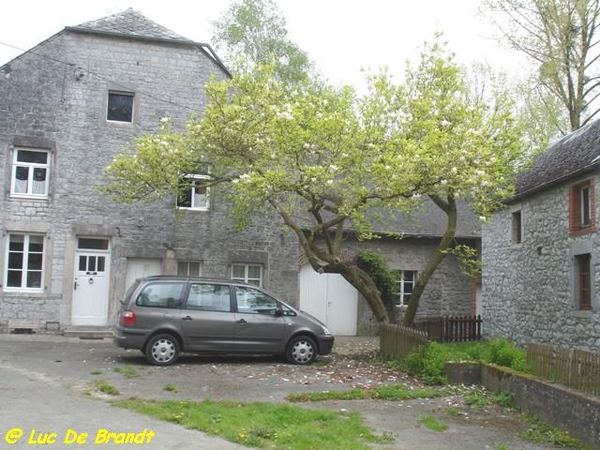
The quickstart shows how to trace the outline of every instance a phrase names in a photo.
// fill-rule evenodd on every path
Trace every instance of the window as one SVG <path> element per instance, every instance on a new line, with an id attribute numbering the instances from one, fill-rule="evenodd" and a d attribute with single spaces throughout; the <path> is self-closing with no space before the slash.
<path id="1" fill-rule="evenodd" d="M 136 305 L 140 306 L 160 308 L 180 308 L 181 304 L 181 299 L 185 286 L 183 283 L 156 283 L 147 285 L 141 292 L 136 300 Z"/>
<path id="2" fill-rule="evenodd" d="M 184 183 L 179 196 L 177 198 L 177 207 L 184 209 L 207 210 L 209 209 L 209 189 L 208 184 L 209 176 L 196 174 L 184 177 Z"/>
<path id="3" fill-rule="evenodd" d="M 40 235 L 14 234 L 8 235 L 8 262 L 6 274 L 5 285 L 7 289 L 42 289 L 43 267 L 44 236 Z"/>
<path id="4" fill-rule="evenodd" d="M 255 289 L 236 286 L 235 289 L 235 295 L 237 306 L 237 311 L 241 313 L 262 314 L 275 316 L 278 309 L 278 302 L 274 299 L 261 291 Z"/>
<path id="5" fill-rule="evenodd" d="M 258 265 L 240 264 L 232 264 L 232 279 L 245 282 L 251 284 L 258 286 L 262 286 L 262 266 Z"/>
<path id="6" fill-rule="evenodd" d="M 398 272 L 399 277 L 398 282 L 398 298 L 397 307 L 406 306 L 409 304 L 415 283 L 416 283 L 418 272 L 416 271 L 403 270 Z"/>
<path id="7" fill-rule="evenodd" d="M 230 311 L 230 291 L 229 286 L 223 285 L 201 284 L 191 284 L 190 291 L 187 302 L 187 308 L 196 310 L 228 312 Z"/>
<path id="8" fill-rule="evenodd" d="M 576 275 L 575 279 L 576 291 L 576 305 L 579 310 L 592 310 L 591 299 L 591 253 L 576 255 L 575 258 L 575 271 Z"/>
<path id="9" fill-rule="evenodd" d="M 16 149 L 14 152 L 11 194 L 17 196 L 22 196 L 44 198 L 48 196 L 49 155 L 49 151 Z"/>
<path id="10" fill-rule="evenodd" d="M 594 192 L 592 179 L 570 187 L 569 221 L 570 233 L 577 235 L 590 233 L 595 231 L 595 219 Z"/>
<path id="11" fill-rule="evenodd" d="M 109 92 L 108 97 L 107 120 L 110 121 L 124 122 L 133 123 L 133 115 L 134 95 L 133 93 L 117 92 Z"/>
<path id="12" fill-rule="evenodd" d="M 512 219 L 511 223 L 512 233 L 512 244 L 518 244 L 522 243 L 522 213 L 520 210 L 512 213 Z"/>
<path id="13" fill-rule="evenodd" d="M 188 276 L 192 277 L 201 275 L 201 262 L 183 261 L 178 261 L 177 266 L 177 275 L 182 276 Z"/>

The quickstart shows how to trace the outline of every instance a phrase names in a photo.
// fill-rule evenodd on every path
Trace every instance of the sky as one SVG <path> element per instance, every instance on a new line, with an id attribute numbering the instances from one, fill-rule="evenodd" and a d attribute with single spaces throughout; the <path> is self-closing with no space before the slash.
<path id="1" fill-rule="evenodd" d="M 459 61 L 467 65 L 474 61 L 486 61 L 495 67 L 517 73 L 522 62 L 515 53 L 503 48 L 499 40 L 492 37 L 493 29 L 478 13 L 479 0 L 275 0 L 285 18 L 291 39 L 302 49 L 307 52 L 325 78 L 335 84 L 350 84 L 360 88 L 364 81 L 364 69 L 375 72 L 384 67 L 401 77 L 407 59 L 415 60 L 425 41 L 430 41 L 436 31 L 441 31 Z M 21 0 L 4 3 L 0 21 L 0 66 L 66 27 L 104 17 L 132 7 L 150 19 L 192 40 L 210 44 L 213 33 L 211 22 L 218 19 L 228 8 L 230 0 L 103 0 L 96 1 L 74 0 Z"/>

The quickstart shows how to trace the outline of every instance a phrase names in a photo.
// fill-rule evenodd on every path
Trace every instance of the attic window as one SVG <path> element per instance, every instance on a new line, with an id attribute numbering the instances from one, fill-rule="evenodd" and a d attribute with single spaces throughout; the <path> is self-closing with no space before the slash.
<path id="1" fill-rule="evenodd" d="M 125 122 L 132 123 L 133 117 L 134 94 L 126 92 L 114 92 L 112 91 L 108 93 L 108 97 L 107 120 L 110 121 Z"/>

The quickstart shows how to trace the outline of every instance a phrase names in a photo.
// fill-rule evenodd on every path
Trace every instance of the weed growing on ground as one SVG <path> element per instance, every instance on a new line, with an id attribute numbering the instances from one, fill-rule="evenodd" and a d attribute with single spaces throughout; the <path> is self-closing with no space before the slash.
<path id="1" fill-rule="evenodd" d="M 140 376 L 136 369 L 131 366 L 118 366 L 113 369 L 115 373 L 119 373 L 121 374 L 127 378 L 136 378 Z"/>
<path id="2" fill-rule="evenodd" d="M 169 383 L 164 387 L 165 391 L 176 393 L 180 392 L 179 391 L 177 387 L 173 384 Z"/>
<path id="3" fill-rule="evenodd" d="M 433 431 L 439 432 L 443 432 L 447 430 L 447 425 L 444 424 L 438 421 L 435 417 L 431 416 L 424 416 L 420 418 L 420 423 L 422 424 L 427 428 Z"/>
<path id="4" fill-rule="evenodd" d="M 581 450 L 590 450 L 587 446 L 571 436 L 568 431 L 560 430 L 543 422 L 538 418 L 531 416 L 524 416 L 530 427 L 520 435 L 524 439 L 538 443 L 547 443 L 559 446 Z"/>
<path id="5" fill-rule="evenodd" d="M 199 430 L 245 446 L 259 448 L 299 450 L 322 448 L 346 450 L 367 450 L 369 443 L 388 443 L 394 438 L 388 433 L 382 436 L 374 435 L 370 429 L 364 425 L 361 415 L 357 412 L 348 412 L 321 410 L 314 410 L 287 405 L 264 403 L 215 402 L 155 401 L 136 399 L 114 401 L 113 404 L 160 419 L 180 424 L 187 428 Z"/>
<path id="6" fill-rule="evenodd" d="M 287 398 L 289 402 L 314 402 L 332 400 L 354 400 L 377 399 L 392 401 L 410 400 L 413 399 L 442 397 L 448 395 L 447 390 L 437 389 L 409 389 L 403 384 L 392 384 L 369 389 L 355 389 L 343 391 L 329 391 L 319 392 L 290 394 Z"/>
<path id="7" fill-rule="evenodd" d="M 115 396 L 120 395 L 120 393 L 117 388 L 108 383 L 106 380 L 102 379 L 96 379 L 92 384 L 92 388 L 98 391 L 108 395 Z"/>

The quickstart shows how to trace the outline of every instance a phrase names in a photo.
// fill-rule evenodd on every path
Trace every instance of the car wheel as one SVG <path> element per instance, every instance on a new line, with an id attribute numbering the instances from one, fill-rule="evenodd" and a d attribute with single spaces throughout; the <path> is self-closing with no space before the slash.
<path id="1" fill-rule="evenodd" d="M 309 364 L 313 362 L 317 355 L 317 347 L 315 341 L 311 338 L 307 336 L 297 336 L 292 338 L 288 344 L 286 352 L 286 357 L 289 363 L 303 365 Z"/>
<path id="2" fill-rule="evenodd" d="M 149 362 L 155 365 L 166 366 L 174 363 L 179 357 L 180 348 L 178 340 L 172 334 L 159 334 L 150 339 L 146 346 L 146 356 Z"/>

